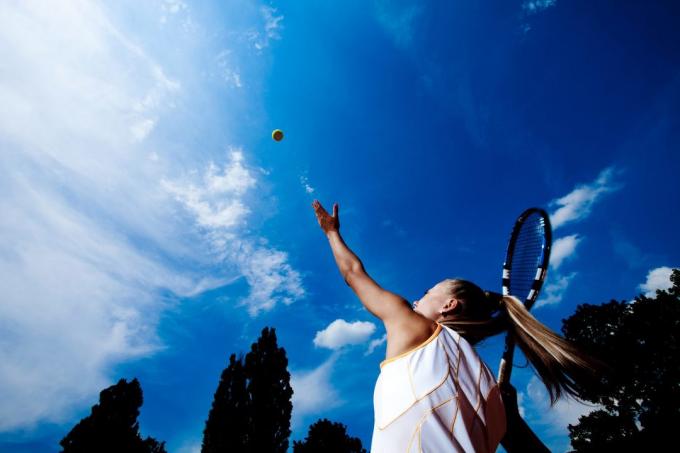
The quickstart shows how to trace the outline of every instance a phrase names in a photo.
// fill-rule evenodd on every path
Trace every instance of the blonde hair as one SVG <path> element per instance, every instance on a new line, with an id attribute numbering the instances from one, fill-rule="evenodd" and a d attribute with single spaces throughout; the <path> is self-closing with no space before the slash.
<path id="1" fill-rule="evenodd" d="M 447 279 L 440 283 L 448 295 L 458 300 L 460 307 L 452 314 L 442 318 L 440 323 L 455 330 L 470 343 L 474 345 L 488 337 L 507 331 L 513 334 L 516 342 L 546 387 L 553 405 L 565 393 L 578 397 L 580 386 L 596 377 L 597 373 L 607 368 L 604 363 L 579 351 L 575 345 L 562 337 L 534 318 L 519 299 L 513 296 L 504 296 L 497 293 L 486 292 L 473 283 L 462 279 Z"/>

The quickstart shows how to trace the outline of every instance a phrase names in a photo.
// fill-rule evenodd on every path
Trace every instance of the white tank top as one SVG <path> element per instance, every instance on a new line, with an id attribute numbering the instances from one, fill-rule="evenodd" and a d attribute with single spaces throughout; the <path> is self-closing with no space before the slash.
<path id="1" fill-rule="evenodd" d="M 454 330 L 439 324 L 437 329 L 428 340 L 410 351 L 380 363 L 381 371 L 376 383 L 374 394 L 374 426 L 371 449 L 371 453 L 421 452 L 428 453 L 457 452 L 494 452 L 506 430 L 505 411 L 497 384 L 493 375 L 471 345 Z"/>

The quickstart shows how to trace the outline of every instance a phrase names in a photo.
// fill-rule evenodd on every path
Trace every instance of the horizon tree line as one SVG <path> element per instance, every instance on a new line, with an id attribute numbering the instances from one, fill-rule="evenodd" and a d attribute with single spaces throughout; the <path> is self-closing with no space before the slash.
<path id="1" fill-rule="evenodd" d="M 680 270 L 673 269 L 671 277 L 672 286 L 667 290 L 657 290 L 654 298 L 640 295 L 630 302 L 613 300 L 599 305 L 579 304 L 571 316 L 563 320 L 562 333 L 586 352 L 605 361 L 611 370 L 598 381 L 579 391 L 581 399 L 597 405 L 598 409 L 579 418 L 578 424 L 568 426 L 572 452 L 626 451 L 632 449 L 662 450 L 674 444 L 673 428 L 680 425 L 680 287 Z M 278 346 L 274 328 L 265 327 L 247 354 L 231 354 L 227 365 L 221 375 L 205 425 L 201 453 L 242 452 L 287 452 L 289 447 L 292 390 L 285 348 Z M 137 419 L 143 400 L 140 382 L 135 378 L 128 382 L 124 379 L 100 392 L 99 403 L 93 406 L 90 414 L 75 425 L 60 442 L 63 453 L 97 452 L 166 453 L 165 442 L 149 437 L 141 438 Z M 312 424 L 305 439 L 293 442 L 293 453 L 325 452 L 330 453 L 366 453 L 359 439 L 348 435 L 345 425 L 323 418 Z"/>

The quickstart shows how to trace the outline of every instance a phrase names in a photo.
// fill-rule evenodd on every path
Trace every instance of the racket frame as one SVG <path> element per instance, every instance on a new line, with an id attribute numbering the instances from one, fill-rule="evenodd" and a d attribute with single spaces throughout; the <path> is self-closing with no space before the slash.
<path id="1" fill-rule="evenodd" d="M 518 238 L 521 227 L 528 217 L 533 214 L 537 214 L 543 218 L 544 224 L 545 241 L 543 248 L 543 260 L 537 268 L 531 289 L 523 302 L 527 310 L 530 310 L 536 300 L 544 282 L 547 272 L 552 244 L 552 230 L 548 214 L 542 208 L 528 208 L 517 219 L 513 227 L 507 247 L 505 261 L 503 265 L 502 280 L 502 295 L 510 295 L 511 262 L 515 252 L 515 245 Z M 505 345 L 503 355 L 499 366 L 498 381 L 499 384 L 509 382 L 512 369 L 512 365 L 514 356 L 515 337 L 511 332 L 507 332 L 505 340 Z"/>

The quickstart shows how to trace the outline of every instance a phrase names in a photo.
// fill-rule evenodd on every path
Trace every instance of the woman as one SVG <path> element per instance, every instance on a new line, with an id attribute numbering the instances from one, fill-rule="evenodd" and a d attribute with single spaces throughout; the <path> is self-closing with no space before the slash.
<path id="1" fill-rule="evenodd" d="M 533 318 L 517 298 L 485 292 L 473 283 L 459 279 L 447 279 L 430 288 L 419 301 L 409 304 L 404 298 L 380 287 L 366 272 L 359 258 L 347 247 L 339 233 L 340 226 L 337 202 L 331 216 L 316 199 L 312 204 L 319 224 L 327 237 L 340 272 L 367 310 L 382 320 L 387 332 L 387 351 L 374 392 L 375 421 L 371 449 L 372 453 L 461 451 L 470 452 L 494 452 L 501 441 L 508 451 L 546 450 L 518 415 L 514 390 L 509 386 L 503 390 L 508 397 L 504 408 L 502 395 L 493 375 L 471 346 L 486 338 L 510 330 L 514 333 L 518 344 L 547 387 L 553 403 L 565 392 L 578 395 L 577 382 L 588 377 L 599 363 L 576 350 L 572 345 Z"/>

